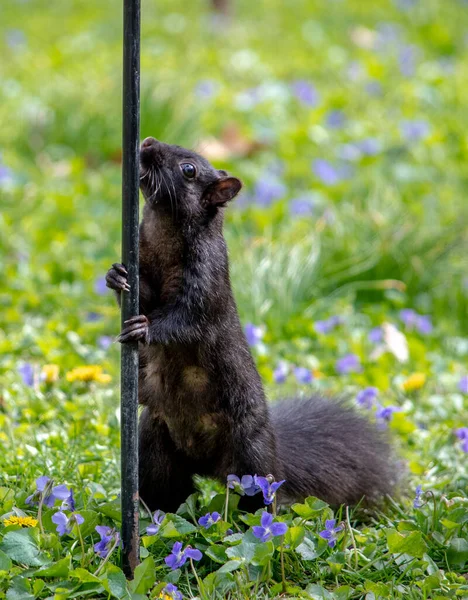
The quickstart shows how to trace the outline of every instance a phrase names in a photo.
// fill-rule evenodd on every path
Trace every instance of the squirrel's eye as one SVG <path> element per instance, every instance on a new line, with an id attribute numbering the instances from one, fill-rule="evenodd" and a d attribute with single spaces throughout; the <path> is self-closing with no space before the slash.
<path id="1" fill-rule="evenodd" d="M 196 169 L 194 165 L 190 163 L 186 163 L 181 165 L 181 169 L 185 177 L 189 178 L 190 179 L 195 177 L 196 173 Z"/>

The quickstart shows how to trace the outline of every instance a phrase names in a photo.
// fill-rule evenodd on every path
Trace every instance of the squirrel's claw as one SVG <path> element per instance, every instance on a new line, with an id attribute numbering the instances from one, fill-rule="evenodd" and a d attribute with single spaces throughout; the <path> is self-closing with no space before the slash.
<path id="1" fill-rule="evenodd" d="M 124 343 L 136 341 L 148 342 L 149 332 L 149 321 L 146 316 L 141 315 L 134 317 L 124 322 L 126 326 L 117 338 L 117 342 Z"/>
<path id="2" fill-rule="evenodd" d="M 128 292 L 130 291 L 130 287 L 127 281 L 128 274 L 125 266 L 119 263 L 114 263 L 107 273 L 106 276 L 106 286 L 113 290 L 118 292 L 123 291 Z"/>

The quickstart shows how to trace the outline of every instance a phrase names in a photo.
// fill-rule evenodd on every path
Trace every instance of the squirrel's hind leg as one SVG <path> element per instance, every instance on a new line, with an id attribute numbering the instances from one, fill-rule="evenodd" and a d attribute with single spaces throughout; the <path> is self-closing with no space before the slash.
<path id="1" fill-rule="evenodd" d="M 140 415 L 139 432 L 139 495 L 151 510 L 159 509 L 165 512 L 175 512 L 179 507 L 194 490 L 193 478 L 194 468 L 189 458 L 183 454 L 175 447 L 165 423 L 151 414 L 147 406 Z"/>

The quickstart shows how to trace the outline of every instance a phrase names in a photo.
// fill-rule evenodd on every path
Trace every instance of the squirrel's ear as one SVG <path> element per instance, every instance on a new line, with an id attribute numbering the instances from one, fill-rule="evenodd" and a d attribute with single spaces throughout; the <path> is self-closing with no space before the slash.
<path id="1" fill-rule="evenodd" d="M 228 172 L 224 170 L 220 169 L 219 168 L 218 173 L 221 176 L 228 176 Z"/>
<path id="2" fill-rule="evenodd" d="M 242 187 L 242 184 L 240 180 L 234 177 L 228 176 L 223 176 L 209 185 L 205 190 L 203 197 L 203 202 L 208 206 L 223 206 L 237 195 Z"/>

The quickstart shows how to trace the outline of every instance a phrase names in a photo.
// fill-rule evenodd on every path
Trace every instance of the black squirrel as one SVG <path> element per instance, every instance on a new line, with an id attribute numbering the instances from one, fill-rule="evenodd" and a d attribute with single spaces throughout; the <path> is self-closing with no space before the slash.
<path id="1" fill-rule="evenodd" d="M 140 315 L 129 320 L 118 338 L 120 342 L 140 340 L 139 402 L 144 406 L 139 423 L 139 463 L 140 495 L 150 508 L 174 512 L 194 489 L 194 474 L 216 478 L 224 482 L 228 474 L 271 475 L 277 480 L 286 480 L 279 492 L 279 502 L 287 502 L 315 495 L 333 505 L 358 503 L 365 496 L 370 502 L 393 491 L 394 474 L 390 448 L 382 431 L 343 402 L 317 397 L 289 400 L 269 404 L 240 322 L 230 283 L 227 250 L 223 232 L 223 208 L 237 195 L 242 186 L 240 180 L 214 168 L 207 160 L 191 151 L 150 138 L 144 140 L 140 147 L 141 189 L 146 200 L 140 230 Z M 107 273 L 107 285 L 119 294 L 128 289 L 127 272 L 123 265 L 116 263 Z M 251 509 L 261 505 L 261 499 L 244 497 Z"/>

